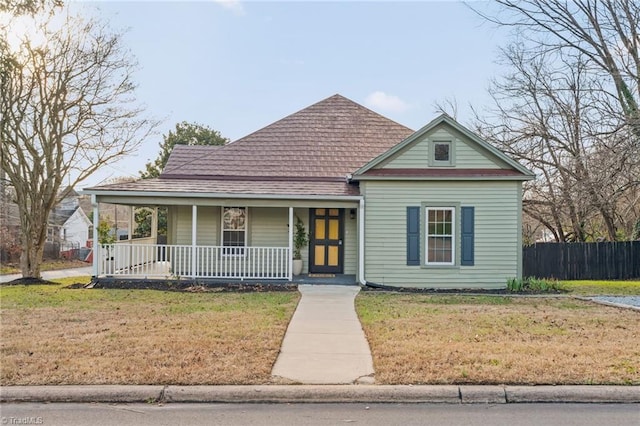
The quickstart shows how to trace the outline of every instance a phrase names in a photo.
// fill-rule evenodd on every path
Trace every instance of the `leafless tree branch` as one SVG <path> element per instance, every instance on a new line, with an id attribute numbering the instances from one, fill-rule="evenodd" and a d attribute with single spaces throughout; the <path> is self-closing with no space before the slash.
<path id="1" fill-rule="evenodd" d="M 39 277 L 43 250 L 49 213 L 64 194 L 60 193 L 61 186 L 70 179 L 70 187 L 74 187 L 104 165 L 116 159 L 134 152 L 143 139 L 156 127 L 157 123 L 143 116 L 143 109 L 135 104 L 133 74 L 136 64 L 121 43 L 121 34 L 111 32 L 105 23 L 92 18 L 86 18 L 64 11 L 56 13 L 33 14 L 34 32 L 12 42 L 11 24 L 2 25 L 0 36 L 0 111 L 1 166 L 15 192 L 21 218 L 23 252 L 21 259 L 22 274 L 26 277 Z M 39 43 L 37 36 L 46 38 L 46 43 Z"/>

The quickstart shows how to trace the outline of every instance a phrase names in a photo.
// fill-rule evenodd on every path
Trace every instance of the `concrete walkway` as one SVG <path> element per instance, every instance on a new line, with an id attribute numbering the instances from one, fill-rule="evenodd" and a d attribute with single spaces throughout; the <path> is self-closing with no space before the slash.
<path id="1" fill-rule="evenodd" d="M 369 346 L 354 308 L 354 298 L 361 289 L 357 286 L 313 285 L 299 285 L 302 297 L 289 325 L 278 357 L 271 374 L 297 383 L 308 384 L 332 384 L 373 383 L 373 363 Z"/>
<path id="2" fill-rule="evenodd" d="M 41 273 L 43 280 L 48 280 L 68 277 L 85 276 L 91 276 L 93 273 L 92 266 L 87 266 L 89 267 L 84 267 L 68 269 L 58 270 L 44 271 Z M 22 274 L 7 274 L 5 275 L 0 275 L 0 283 L 12 281 L 19 278 L 22 278 Z"/>

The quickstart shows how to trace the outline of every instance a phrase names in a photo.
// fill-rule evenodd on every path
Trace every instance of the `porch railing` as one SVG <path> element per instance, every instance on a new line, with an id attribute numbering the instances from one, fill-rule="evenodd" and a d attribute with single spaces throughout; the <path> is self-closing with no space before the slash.
<path id="1" fill-rule="evenodd" d="M 98 263 L 98 276 L 125 276 L 133 278 L 176 278 L 180 277 L 191 278 L 263 279 L 290 279 L 289 270 L 291 255 L 289 247 L 232 247 L 210 246 L 171 245 L 121 243 L 99 246 Z"/>

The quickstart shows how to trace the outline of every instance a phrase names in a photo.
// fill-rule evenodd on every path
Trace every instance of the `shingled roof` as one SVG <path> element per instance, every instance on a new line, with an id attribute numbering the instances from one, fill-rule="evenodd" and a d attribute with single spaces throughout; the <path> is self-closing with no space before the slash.
<path id="1" fill-rule="evenodd" d="M 260 177 L 267 181 L 271 178 L 294 178 L 300 180 L 325 180 L 322 178 L 344 178 L 412 134 L 412 130 L 374 112 L 340 95 L 337 94 L 288 116 L 232 143 L 222 146 L 175 146 L 160 179 L 214 179 Z"/>

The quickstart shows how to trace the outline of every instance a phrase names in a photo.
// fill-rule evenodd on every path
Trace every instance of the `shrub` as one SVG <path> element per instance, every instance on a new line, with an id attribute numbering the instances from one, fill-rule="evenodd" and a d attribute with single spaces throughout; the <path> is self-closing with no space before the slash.
<path id="1" fill-rule="evenodd" d="M 559 281 L 552 279 L 542 279 L 534 277 L 527 277 L 522 279 L 516 278 L 509 278 L 507 281 L 507 291 L 517 293 L 523 292 L 526 293 L 540 293 L 559 292 L 564 290 Z"/>

